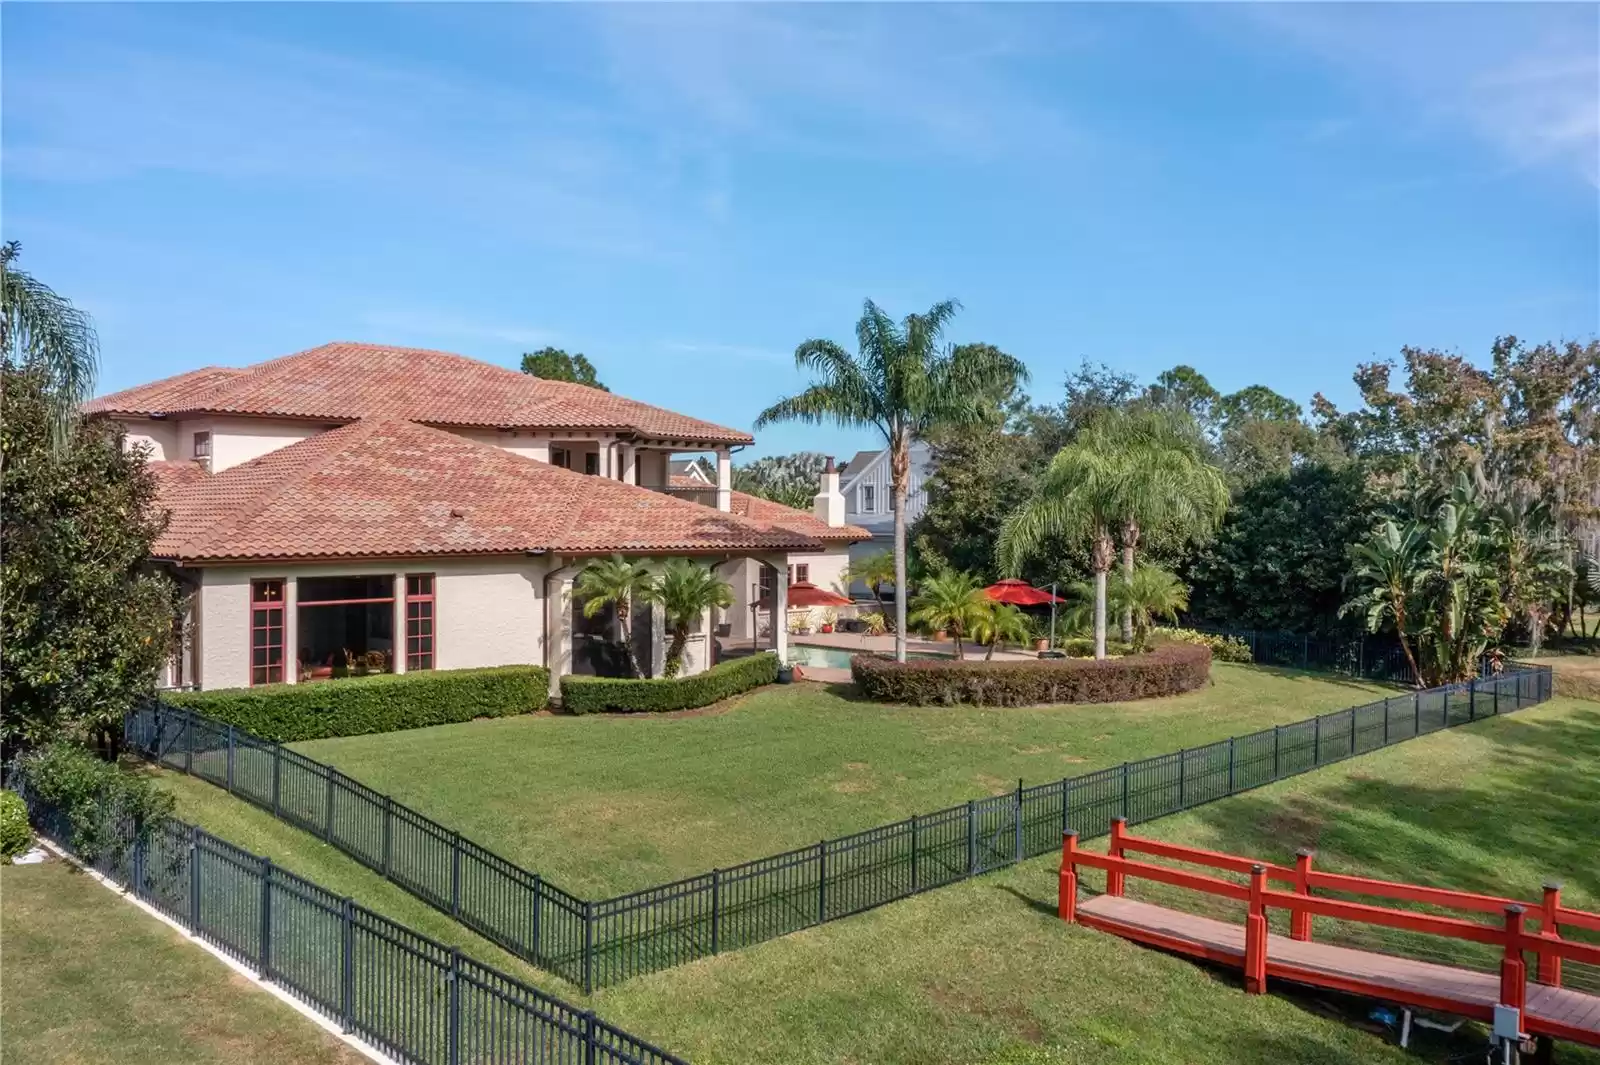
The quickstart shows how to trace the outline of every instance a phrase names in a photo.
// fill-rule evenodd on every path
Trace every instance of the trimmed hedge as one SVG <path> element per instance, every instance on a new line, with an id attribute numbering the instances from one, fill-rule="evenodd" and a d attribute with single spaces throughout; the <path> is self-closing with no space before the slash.
<path id="1" fill-rule="evenodd" d="M 569 675 L 561 678 L 563 707 L 568 713 L 581 714 L 611 711 L 634 712 L 666 712 L 701 707 L 776 681 L 779 665 L 775 654 L 764 652 L 719 664 L 698 675 L 672 679 L 627 679 Z"/>
<path id="2" fill-rule="evenodd" d="M 13 791 L 0 789 L 0 861 L 8 865 L 13 858 L 25 853 L 32 847 L 32 837 L 27 807 L 23 799 Z"/>
<path id="3" fill-rule="evenodd" d="M 851 659 L 852 675 L 860 692 L 874 701 L 931 705 L 970 704 L 1000 706 L 1025 706 L 1045 704 L 1114 702 L 1177 694 L 1201 687 L 1208 681 L 1211 658 L 1209 647 L 1174 643 L 1161 645 L 1146 654 L 1100 660 L 1065 659 L 1013 661 L 914 659 L 901 663 L 877 655 L 858 655 Z"/>
<path id="4" fill-rule="evenodd" d="M 166 694 L 164 700 L 273 741 L 288 742 L 402 730 L 535 711 L 549 704 L 549 670 L 540 666 L 518 665 L 478 669 L 446 670 L 347 678 L 298 684 Z"/>

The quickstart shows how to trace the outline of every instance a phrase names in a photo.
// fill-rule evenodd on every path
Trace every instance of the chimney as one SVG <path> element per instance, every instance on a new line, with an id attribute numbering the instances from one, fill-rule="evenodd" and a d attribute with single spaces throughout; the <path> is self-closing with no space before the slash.
<path id="1" fill-rule="evenodd" d="M 814 517 L 832 527 L 842 527 L 845 523 L 845 502 L 839 488 L 839 475 L 833 456 L 828 456 L 821 478 L 820 490 L 814 497 L 813 509 Z"/>

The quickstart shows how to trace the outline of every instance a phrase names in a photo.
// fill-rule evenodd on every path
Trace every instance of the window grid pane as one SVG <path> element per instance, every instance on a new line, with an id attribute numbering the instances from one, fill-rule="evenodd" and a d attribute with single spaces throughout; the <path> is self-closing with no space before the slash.
<path id="1" fill-rule="evenodd" d="M 434 619 L 434 574 L 409 574 L 406 579 L 406 671 L 432 670 L 434 663 L 433 623 Z"/>
<path id="2" fill-rule="evenodd" d="M 251 652 L 250 681 L 252 685 L 280 683 L 284 680 L 283 647 L 283 614 L 284 582 L 280 579 L 252 581 L 251 586 L 252 607 L 250 640 Z"/>

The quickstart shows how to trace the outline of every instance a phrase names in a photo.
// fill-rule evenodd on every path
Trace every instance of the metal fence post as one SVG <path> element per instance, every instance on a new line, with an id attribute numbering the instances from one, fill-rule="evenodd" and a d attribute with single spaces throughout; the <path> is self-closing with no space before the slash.
<path id="1" fill-rule="evenodd" d="M 452 833 L 451 904 L 451 916 L 459 916 L 460 912 L 461 876 L 461 834 L 457 831 Z"/>
<path id="2" fill-rule="evenodd" d="M 448 1052 L 450 1065 L 459 1065 L 461 1058 L 461 1011 L 460 970 L 461 954 L 459 948 L 452 948 L 448 981 L 448 1013 L 447 1026 Z"/>
<path id="3" fill-rule="evenodd" d="M 383 799 L 382 851 L 381 872 L 385 878 L 389 878 L 390 874 L 392 847 L 392 825 L 393 815 L 391 798 L 385 795 Z"/>
<path id="4" fill-rule="evenodd" d="M 1230 736 L 1228 740 L 1228 795 L 1233 795 L 1236 790 L 1236 741 L 1235 737 Z"/>
<path id="5" fill-rule="evenodd" d="M 1185 808 L 1186 773 L 1187 748 L 1181 748 L 1178 753 L 1178 809 L 1181 810 Z"/>
<path id="6" fill-rule="evenodd" d="M 135 897 L 140 898 L 143 894 L 144 873 L 146 861 L 146 844 L 144 834 L 140 826 L 135 824 L 132 853 L 132 890 Z"/>
<path id="7" fill-rule="evenodd" d="M 1358 667 L 1356 675 L 1359 678 L 1365 676 L 1364 641 L 1364 634 L 1358 637 Z"/>
<path id="8" fill-rule="evenodd" d="M 260 911 L 259 974 L 263 980 L 269 979 L 271 960 L 271 874 L 273 865 L 270 859 L 263 857 L 261 869 L 261 891 L 259 907 Z"/>
<path id="9" fill-rule="evenodd" d="M 272 810 L 274 816 L 279 816 L 280 812 L 281 753 L 282 749 L 280 744 L 274 743 L 273 747 L 272 780 L 271 788 Z"/>
<path id="10" fill-rule="evenodd" d="M 1501 687 L 1500 678 L 1496 677 L 1493 682 L 1493 712 L 1497 717 L 1500 713 L 1500 689 Z"/>
<path id="11" fill-rule="evenodd" d="M 1421 736 L 1421 723 L 1420 692 L 1413 692 L 1414 726 L 1413 737 Z"/>
<path id="12" fill-rule="evenodd" d="M 711 952 L 714 956 L 720 952 L 721 894 L 721 870 L 717 868 L 712 869 L 712 902 L 711 925 Z"/>
<path id="13" fill-rule="evenodd" d="M 1321 761 L 1320 752 L 1322 715 L 1318 715 L 1314 720 L 1314 766 L 1321 766 Z"/>
<path id="14" fill-rule="evenodd" d="M 1469 699 L 1469 723 L 1476 721 L 1476 678 L 1471 678 L 1468 683 Z"/>
<path id="15" fill-rule="evenodd" d="M 353 923 L 353 898 L 345 897 L 342 901 L 341 914 L 342 918 L 341 973 L 341 1023 L 343 1031 L 347 1033 L 354 1030 L 354 946 Z"/>
<path id="16" fill-rule="evenodd" d="M 1351 708 L 1350 712 L 1350 731 L 1349 744 L 1350 756 L 1354 757 L 1356 753 L 1357 735 L 1357 717 L 1355 708 Z"/>
<path id="17" fill-rule="evenodd" d="M 1303 643 L 1303 647 L 1302 664 L 1303 668 L 1309 668 L 1309 644 L 1310 638 L 1308 633 L 1304 638 Z"/>
<path id="18" fill-rule="evenodd" d="M 597 1040 L 595 1034 L 595 1027 L 596 1017 L 593 1011 L 589 1010 L 582 1015 L 584 1038 L 584 1065 L 595 1065 L 598 1054 Z"/>
<path id="19" fill-rule="evenodd" d="M 826 915 L 827 907 L 827 867 L 826 840 L 821 840 L 818 845 L 818 900 L 817 923 L 824 923 L 827 919 Z"/>
<path id="20" fill-rule="evenodd" d="M 191 826 L 189 848 L 190 873 L 189 882 L 190 891 L 189 922 L 191 934 L 198 936 L 200 931 L 201 869 L 199 841 L 200 830 L 198 826 Z"/>
<path id="21" fill-rule="evenodd" d="M 1441 728 L 1447 728 L 1450 726 L 1449 713 L 1449 686 L 1444 686 L 1442 690 L 1442 705 Z"/>
<path id="22" fill-rule="evenodd" d="M 333 835 L 334 812 L 335 806 L 335 770 L 329 765 L 325 770 L 326 779 L 325 798 L 324 839 L 331 842 Z"/>
<path id="23" fill-rule="evenodd" d="M 192 775 L 193 761 L 194 735 L 194 715 L 186 716 L 184 733 L 185 739 L 185 749 L 184 772 Z"/>
<path id="24" fill-rule="evenodd" d="M 977 873 L 977 852 L 976 841 L 977 833 L 975 807 L 975 800 L 968 800 L 966 814 L 967 836 L 967 862 L 966 867 L 969 876 Z"/>
<path id="25" fill-rule="evenodd" d="M 228 744 L 226 769 L 227 773 L 227 789 L 230 794 L 235 790 L 236 742 L 236 730 L 234 725 L 228 724 Z"/>
<path id="26" fill-rule="evenodd" d="M 582 964 L 583 987 L 586 995 L 593 992 L 593 958 L 594 954 L 593 933 L 593 903 L 585 900 L 583 916 L 583 932 L 584 938 Z"/>
<path id="27" fill-rule="evenodd" d="M 540 958 L 540 950 L 543 886 L 542 877 L 538 874 L 534 874 L 533 896 L 532 931 L 531 941 L 532 959 L 536 961 Z"/>
<path id="28" fill-rule="evenodd" d="M 1023 781 L 1020 777 L 1015 794 L 1014 809 L 1015 841 L 1014 862 L 1019 863 L 1023 860 L 1024 840 L 1023 815 Z"/>
<path id="29" fill-rule="evenodd" d="M 1280 754 L 1281 748 L 1281 726 L 1275 725 L 1274 730 L 1273 763 L 1273 778 L 1275 781 L 1281 778 Z"/>
<path id="30" fill-rule="evenodd" d="M 1383 701 L 1383 712 L 1384 716 L 1383 725 L 1383 746 L 1386 747 L 1390 745 L 1390 697 L 1385 697 Z"/>
<path id="31" fill-rule="evenodd" d="M 1070 808 L 1071 786 L 1070 778 L 1063 777 L 1061 784 L 1061 823 L 1063 835 L 1070 830 Z"/>
<path id="32" fill-rule="evenodd" d="M 918 852 L 920 843 L 918 815 L 913 814 L 910 819 L 910 893 L 915 894 L 920 890 L 919 876 L 919 859 Z"/>

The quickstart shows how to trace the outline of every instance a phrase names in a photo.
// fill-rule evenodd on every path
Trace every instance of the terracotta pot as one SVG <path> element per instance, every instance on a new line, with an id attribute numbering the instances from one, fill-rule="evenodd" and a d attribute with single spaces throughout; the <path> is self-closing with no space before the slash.
<path id="1" fill-rule="evenodd" d="M 944 642 L 948 640 L 947 633 L 943 630 L 936 630 L 932 635 L 933 640 L 937 642 Z"/>
<path id="2" fill-rule="evenodd" d="M 1036 651 L 1043 651 L 1048 649 L 1049 645 L 1049 640 L 1042 638 L 1033 640 L 1033 649 Z"/>

